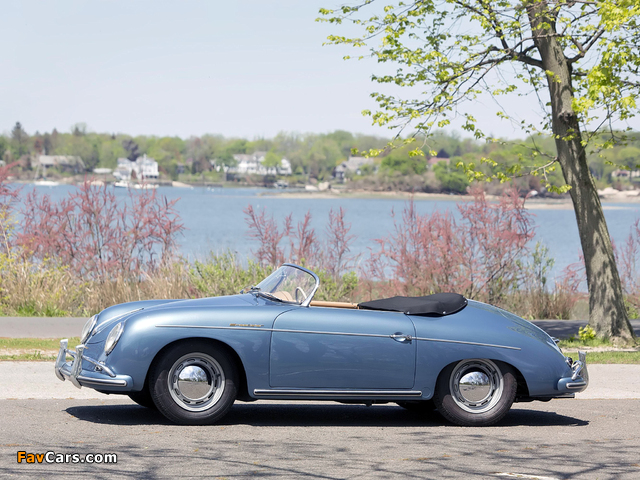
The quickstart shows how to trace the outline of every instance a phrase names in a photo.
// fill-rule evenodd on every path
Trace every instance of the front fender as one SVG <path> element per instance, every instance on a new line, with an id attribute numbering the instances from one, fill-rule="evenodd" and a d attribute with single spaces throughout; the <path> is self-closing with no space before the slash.
<path id="1" fill-rule="evenodd" d="M 142 389 L 150 367 L 159 352 L 169 344 L 186 339 L 197 338 L 216 340 L 225 344 L 236 352 L 244 367 L 249 385 L 268 383 L 269 347 L 273 323 L 276 317 L 285 311 L 299 306 L 273 306 L 258 308 L 254 306 L 238 307 L 219 307 L 201 306 L 190 308 L 173 308 L 150 310 L 142 310 L 133 314 L 125 320 L 125 328 L 117 345 L 108 357 L 102 350 L 100 359 L 116 373 L 132 376 L 133 381 L 133 390 L 137 391 Z M 95 347 L 105 345 L 104 340 Z"/>

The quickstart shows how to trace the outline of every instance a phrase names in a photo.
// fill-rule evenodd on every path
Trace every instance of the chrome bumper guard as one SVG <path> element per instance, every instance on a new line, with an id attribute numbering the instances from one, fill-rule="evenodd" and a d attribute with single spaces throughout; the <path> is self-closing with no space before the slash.
<path id="1" fill-rule="evenodd" d="M 582 351 L 578 351 L 579 359 L 571 364 L 572 373 L 572 377 L 561 378 L 558 383 L 558 390 L 566 392 L 579 392 L 584 391 L 587 387 L 589 382 L 589 378 L 586 361 L 586 352 Z"/>
<path id="2" fill-rule="evenodd" d="M 102 386 L 111 387 L 126 387 L 132 384 L 131 377 L 123 375 L 117 375 L 105 365 L 83 354 L 89 348 L 84 345 L 77 345 L 75 351 L 68 349 L 68 339 L 64 339 L 60 341 L 60 349 L 55 364 L 55 375 L 62 381 L 69 380 L 72 384 L 78 388 L 85 386 L 94 388 Z M 82 370 L 83 361 L 87 361 L 95 366 L 93 371 Z M 70 363 L 66 361 L 67 354 L 74 358 Z M 104 378 L 105 375 L 110 378 Z"/>

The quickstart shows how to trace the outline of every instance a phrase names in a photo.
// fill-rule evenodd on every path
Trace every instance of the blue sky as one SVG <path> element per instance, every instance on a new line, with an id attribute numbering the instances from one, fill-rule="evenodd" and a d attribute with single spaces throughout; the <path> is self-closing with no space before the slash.
<path id="1" fill-rule="evenodd" d="M 68 131 L 77 121 L 86 123 L 90 131 L 185 137 L 210 133 L 250 138 L 275 136 L 279 131 L 323 133 L 339 129 L 388 137 L 390 131 L 373 125 L 360 111 L 376 107 L 368 94 L 377 88 L 369 79 L 376 66 L 372 61 L 343 61 L 342 56 L 354 53 L 348 48 L 322 45 L 329 33 L 349 34 L 349 29 L 315 22 L 320 7 L 330 8 L 339 4 L 332 0 L 279 0 L 274 2 L 249 0 L 226 2 L 208 0 L 166 1 L 87 0 L 83 1 L 18 1 L 4 3 L 0 39 L 4 47 L 0 88 L 0 131 L 8 131 L 19 120 L 28 132 L 57 130 Z M 488 98 L 471 105 L 471 112 L 484 123 L 486 132 L 508 137 L 522 137 L 521 133 L 494 117 L 495 106 Z M 517 111 L 530 121 L 536 117 L 525 99 Z"/>

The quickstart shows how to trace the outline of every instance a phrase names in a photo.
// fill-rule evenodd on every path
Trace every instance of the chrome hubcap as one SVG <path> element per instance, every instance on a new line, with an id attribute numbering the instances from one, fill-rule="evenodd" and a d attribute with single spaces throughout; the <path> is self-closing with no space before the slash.
<path id="1" fill-rule="evenodd" d="M 201 353 L 192 353 L 182 357 L 175 362 L 168 375 L 168 381 L 171 397 L 183 409 L 194 412 L 207 410 L 216 404 L 222 396 L 225 386 L 225 378 L 223 370 L 217 361 L 207 354 Z"/>
<path id="2" fill-rule="evenodd" d="M 499 368 L 491 360 L 477 359 L 461 361 L 454 369 L 450 378 L 450 389 L 453 399 L 458 406 L 469 413 L 483 413 L 493 408 L 500 399 L 502 395 L 504 380 Z"/>
<path id="3" fill-rule="evenodd" d="M 192 401 L 196 401 L 206 397 L 211 389 L 212 383 L 205 370 L 198 366 L 191 365 L 182 369 L 178 375 L 177 385 L 179 390 L 184 397 Z"/>

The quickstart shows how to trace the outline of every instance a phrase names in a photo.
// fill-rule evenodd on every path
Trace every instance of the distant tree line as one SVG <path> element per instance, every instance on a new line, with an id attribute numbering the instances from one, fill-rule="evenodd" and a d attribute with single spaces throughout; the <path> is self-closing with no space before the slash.
<path id="1" fill-rule="evenodd" d="M 0 153 L 6 165 L 19 160 L 23 169 L 30 170 L 35 155 L 72 155 L 81 157 L 88 172 L 99 167 L 115 169 L 118 158 L 136 159 L 144 154 L 158 161 L 160 170 L 166 176 L 176 179 L 179 172 L 198 174 L 212 170 L 212 164 L 231 166 L 235 164 L 234 155 L 262 151 L 267 152 L 266 160 L 271 166 L 286 157 L 291 163 L 294 176 L 316 179 L 322 181 L 330 180 L 336 166 L 347 160 L 354 153 L 360 155 L 372 149 L 384 149 L 389 138 L 356 134 L 340 130 L 325 134 L 281 132 L 272 138 L 256 138 L 252 140 L 209 134 L 183 139 L 179 137 L 135 136 L 119 133 L 97 133 L 89 131 L 85 123 L 78 123 L 64 133 L 54 129 L 50 132 L 28 134 L 21 122 L 16 122 L 10 132 L 0 135 Z M 530 153 L 532 147 L 552 155 L 555 143 L 549 137 L 488 143 L 461 137 L 455 133 L 439 132 L 420 147 L 425 156 L 409 154 L 416 146 L 387 150 L 371 164 L 363 166 L 357 174 L 350 172 L 346 177 L 362 188 L 462 192 L 466 190 L 468 182 L 464 173 L 456 167 L 458 162 L 476 162 L 481 169 L 482 158 L 490 155 L 492 159 L 506 165 L 515 164 Z M 610 175 L 620 164 L 632 168 L 640 162 L 640 134 L 632 134 L 627 145 L 589 154 L 589 164 L 593 175 L 600 186 L 613 185 L 621 188 L 632 186 L 631 180 L 621 180 Z M 519 183 L 522 188 L 541 189 L 539 178 L 521 178 Z M 432 157 L 438 158 L 429 164 L 427 160 Z M 559 171 L 549 174 L 560 176 Z"/>

